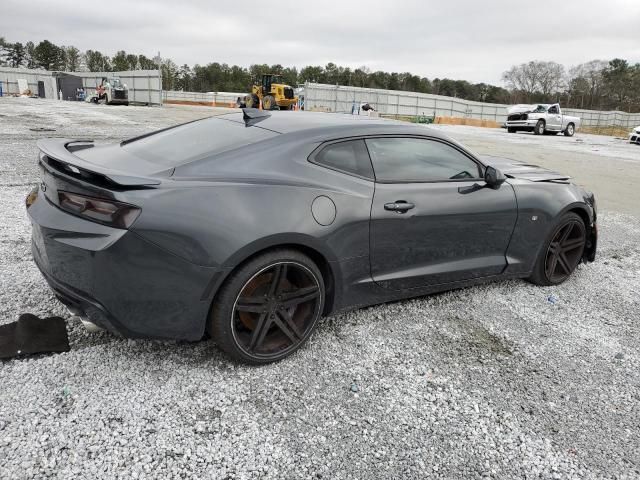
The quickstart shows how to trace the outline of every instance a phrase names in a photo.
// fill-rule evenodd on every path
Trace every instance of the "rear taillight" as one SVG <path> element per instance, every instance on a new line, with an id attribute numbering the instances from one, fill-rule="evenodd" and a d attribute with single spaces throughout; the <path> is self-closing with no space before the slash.
<path id="1" fill-rule="evenodd" d="M 97 198 L 87 196 L 63 191 L 58 191 L 59 206 L 63 209 L 69 212 L 87 219 L 113 227 L 125 229 L 130 227 L 136 219 L 140 213 L 140 209 L 135 206 L 107 199 Z"/>

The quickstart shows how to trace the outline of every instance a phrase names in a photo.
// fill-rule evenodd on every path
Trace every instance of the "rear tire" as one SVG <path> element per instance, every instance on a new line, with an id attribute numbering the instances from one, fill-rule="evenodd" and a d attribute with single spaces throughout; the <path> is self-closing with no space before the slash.
<path id="1" fill-rule="evenodd" d="M 544 120 L 539 120 L 536 125 L 534 129 L 534 134 L 537 135 L 543 135 L 545 132 L 545 124 Z"/>
<path id="2" fill-rule="evenodd" d="M 220 349 L 236 360 L 253 364 L 265 364 L 280 360 L 290 355 L 304 344 L 315 328 L 324 308 L 325 288 L 321 272 L 310 258 L 298 251 L 290 249 L 278 249 L 261 254 L 242 265 L 227 278 L 214 300 L 206 329 Z"/>
<path id="3" fill-rule="evenodd" d="M 574 135 L 575 131 L 575 127 L 573 123 L 569 123 L 564 131 L 564 135 L 568 137 L 572 137 Z"/>
<path id="4" fill-rule="evenodd" d="M 532 273 L 527 280 L 535 284 L 543 286 L 557 285 L 562 283 L 568 279 L 582 259 L 586 242 L 586 227 L 582 218 L 574 212 L 568 212 L 559 219 L 541 248 Z"/>

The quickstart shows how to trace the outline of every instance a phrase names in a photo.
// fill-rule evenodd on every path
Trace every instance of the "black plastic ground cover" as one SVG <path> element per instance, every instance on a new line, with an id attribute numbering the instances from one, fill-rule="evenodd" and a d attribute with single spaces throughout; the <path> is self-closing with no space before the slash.
<path id="1" fill-rule="evenodd" d="M 42 353 L 65 352 L 70 350 L 65 321 L 60 317 L 54 317 L 40 318 L 32 314 L 20 314 L 18 321 L 0 326 L 0 359 L 8 359 L 20 356 Z"/>

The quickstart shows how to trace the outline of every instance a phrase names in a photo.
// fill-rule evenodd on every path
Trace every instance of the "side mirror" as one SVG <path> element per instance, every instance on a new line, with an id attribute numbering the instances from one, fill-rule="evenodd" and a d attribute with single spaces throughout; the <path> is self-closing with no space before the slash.
<path id="1" fill-rule="evenodd" d="M 484 179 L 487 185 L 491 188 L 495 189 L 499 188 L 501 184 L 505 182 L 506 178 L 504 174 L 499 170 L 491 166 L 487 166 L 485 171 L 485 175 Z"/>

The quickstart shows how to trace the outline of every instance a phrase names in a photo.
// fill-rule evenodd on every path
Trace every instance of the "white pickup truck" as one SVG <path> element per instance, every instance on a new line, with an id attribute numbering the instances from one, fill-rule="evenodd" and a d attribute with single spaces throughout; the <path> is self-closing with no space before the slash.
<path id="1" fill-rule="evenodd" d="M 532 132 L 537 135 L 549 134 L 554 135 L 561 132 L 566 136 L 572 137 L 579 126 L 582 120 L 578 117 L 567 115 L 563 115 L 559 104 L 516 105 L 509 108 L 506 125 L 508 133 L 515 133 L 519 131 L 527 131 Z"/>

